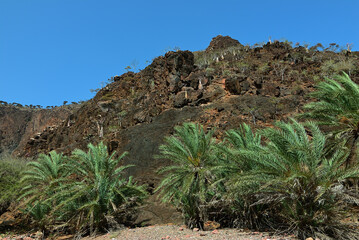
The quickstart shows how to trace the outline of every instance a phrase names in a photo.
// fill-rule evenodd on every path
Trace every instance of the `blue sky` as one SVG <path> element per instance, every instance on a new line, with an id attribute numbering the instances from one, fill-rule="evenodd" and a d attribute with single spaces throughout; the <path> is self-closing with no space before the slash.
<path id="1" fill-rule="evenodd" d="M 155 57 L 163 54 L 165 50 L 177 46 L 184 50 L 201 50 L 207 47 L 212 37 L 219 34 L 228 35 L 245 44 L 267 41 L 270 35 L 273 39 L 287 39 L 294 42 L 307 43 L 313 45 L 319 42 L 326 46 L 334 42 L 344 46 L 348 43 L 353 43 L 353 50 L 359 50 L 359 21 L 358 16 L 359 0 L 324 1 L 320 0 L 302 1 L 280 0 L 264 1 L 242 1 L 218 0 L 195 1 L 145 0 L 141 1 L 113 0 L 0 0 L 0 100 L 20 103 L 46 106 L 51 105 L 61 105 L 65 100 L 70 102 L 91 99 L 94 95 L 89 89 L 95 89 L 112 76 L 124 73 L 124 68 L 135 61 L 142 68 Z"/>

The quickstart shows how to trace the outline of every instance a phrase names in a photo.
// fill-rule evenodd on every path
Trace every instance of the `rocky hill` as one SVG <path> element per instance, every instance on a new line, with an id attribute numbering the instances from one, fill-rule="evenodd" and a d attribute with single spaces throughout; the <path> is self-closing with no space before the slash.
<path id="1" fill-rule="evenodd" d="M 26 107 L 21 107 L 3 102 L 0 106 L 0 154 L 5 153 L 10 153 L 18 151 L 18 149 L 23 150 L 30 138 L 31 139 L 37 139 L 42 132 L 46 129 L 52 129 L 59 125 L 63 121 L 74 111 L 76 110 L 76 106 L 69 106 L 57 107 L 50 109 L 33 109 Z"/>
<path id="2" fill-rule="evenodd" d="M 243 121 L 255 127 L 269 126 L 275 121 L 287 118 L 301 111 L 303 105 L 312 100 L 307 97 L 316 82 L 344 71 L 348 73 L 354 81 L 359 82 L 359 53 L 346 50 L 339 51 L 339 46 L 332 44 L 326 49 L 320 44 L 310 48 L 302 46 L 293 47 L 289 42 L 276 42 L 249 47 L 229 37 L 218 36 L 213 38 L 207 50 L 197 52 L 183 51 L 169 52 L 157 58 L 143 70 L 137 73 L 130 72 L 114 77 L 114 81 L 99 91 L 94 98 L 85 103 L 78 109 L 71 112 L 50 113 L 49 118 L 44 118 L 41 111 L 33 116 L 27 112 L 19 112 L 15 109 L 6 110 L 5 119 L 9 119 L 5 125 L 1 122 L 1 137 L 12 144 L 7 144 L 18 156 L 33 156 L 55 150 L 68 154 L 76 148 L 85 149 L 88 143 L 96 143 L 103 141 L 108 145 L 109 151 L 130 152 L 124 163 L 137 165 L 130 169 L 129 174 L 133 175 L 142 183 L 148 183 L 150 192 L 160 179 L 155 173 L 159 166 L 166 165 L 166 161 L 153 158 L 165 136 L 173 133 L 173 127 L 184 122 L 192 121 L 201 123 L 208 129 L 216 129 L 216 135 L 219 139 L 224 130 L 238 127 Z M 154 218 L 155 207 L 148 216 Z M 38 135 L 30 136 L 39 130 L 43 130 Z M 11 124 L 12 119 L 17 119 L 16 124 Z M 4 119 L 4 113 L 0 112 L 0 116 Z M 15 140 L 10 140 L 10 134 Z M 3 129 L 8 129 L 5 134 Z"/>
<path id="3" fill-rule="evenodd" d="M 270 125 L 274 121 L 285 118 L 301 111 L 301 106 L 311 100 L 305 95 L 312 90 L 315 82 L 343 71 L 349 72 L 354 81 L 359 81 L 359 56 L 358 52 L 334 51 L 336 46 L 319 51 L 320 44 L 309 49 L 299 46 L 294 48 L 288 43 L 280 42 L 268 43 L 262 46 L 252 47 L 244 46 L 237 41 L 229 37 L 218 36 L 213 38 L 208 48 L 204 51 L 195 52 L 185 51 L 169 52 L 155 59 L 148 67 L 137 73 L 130 72 L 114 77 L 114 81 L 99 91 L 95 97 L 67 116 L 57 128 L 46 128 L 36 137 L 28 138 L 26 144 L 16 149 L 14 153 L 24 156 L 33 156 L 39 153 L 54 150 L 70 153 L 75 148 L 86 149 L 87 144 L 104 141 L 108 144 L 110 151 L 130 151 L 126 161 L 137 166 L 130 173 L 149 181 L 149 177 L 163 162 L 152 158 L 164 137 L 172 132 L 174 126 L 187 121 L 200 122 L 208 128 L 216 128 L 218 138 L 223 130 L 238 127 L 240 123 L 246 122 L 258 127 Z"/>

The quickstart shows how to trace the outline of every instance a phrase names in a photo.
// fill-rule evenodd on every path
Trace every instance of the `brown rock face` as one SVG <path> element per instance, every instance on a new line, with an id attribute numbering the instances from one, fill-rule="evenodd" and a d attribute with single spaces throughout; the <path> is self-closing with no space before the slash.
<path id="1" fill-rule="evenodd" d="M 60 124 L 72 111 L 69 107 L 59 107 L 52 109 L 29 109 L 12 106 L 0 106 L 0 154 L 3 152 L 17 152 L 17 148 L 23 150 L 30 138 L 35 138 L 50 126 L 54 127 Z"/>
<path id="2" fill-rule="evenodd" d="M 209 45 L 206 50 L 206 52 L 208 52 L 216 50 L 223 49 L 234 46 L 242 46 L 239 41 L 231 38 L 232 37 L 219 35 L 212 39 Z"/>
<path id="3" fill-rule="evenodd" d="M 8 107 L 0 106 L 0 153 L 5 152 L 12 152 L 19 144 L 26 130 L 26 127 L 29 121 L 31 120 L 32 114 L 30 111 L 22 111 L 15 107 Z"/>

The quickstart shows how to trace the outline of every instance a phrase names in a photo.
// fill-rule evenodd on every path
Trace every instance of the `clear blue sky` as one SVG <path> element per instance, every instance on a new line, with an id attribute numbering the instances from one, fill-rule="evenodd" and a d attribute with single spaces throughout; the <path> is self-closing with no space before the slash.
<path id="1" fill-rule="evenodd" d="M 135 60 L 143 67 L 146 61 L 150 61 L 155 57 L 163 54 L 166 48 L 178 46 L 183 50 L 201 50 L 207 47 L 212 37 L 219 34 L 228 35 L 245 44 L 267 41 L 270 35 L 273 39 L 287 39 L 294 42 L 314 44 L 319 42 L 326 46 L 333 42 L 343 45 L 353 42 L 353 50 L 359 50 L 359 0 L 323 0 L 293 1 L 289 0 L 235 1 L 217 0 L 195 1 L 145 0 L 141 1 L 127 0 L 0 0 L 0 100 L 24 104 L 43 105 L 61 105 L 65 99 L 70 102 L 90 99 L 94 94 L 89 90 L 97 88 L 110 77 L 124 73 L 124 68 Z"/>

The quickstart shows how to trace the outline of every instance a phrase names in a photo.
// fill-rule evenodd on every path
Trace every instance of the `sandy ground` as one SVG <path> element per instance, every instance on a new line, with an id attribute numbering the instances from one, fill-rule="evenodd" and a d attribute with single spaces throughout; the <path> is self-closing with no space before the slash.
<path id="1" fill-rule="evenodd" d="M 155 225 L 153 226 L 123 229 L 115 232 L 112 232 L 94 237 L 84 237 L 83 240 L 161 240 L 165 239 L 176 240 L 194 239 L 207 240 L 295 240 L 295 236 L 281 236 L 263 232 L 248 232 L 235 229 L 221 229 L 210 231 L 204 231 L 187 229 L 186 227 L 175 225 Z M 0 240 L 40 240 L 42 234 L 39 232 L 20 235 L 9 235 L 0 232 Z M 79 240 L 80 238 L 73 235 L 68 235 L 66 236 L 60 236 L 48 238 L 50 240 L 67 240 L 74 239 Z"/>
<path id="2" fill-rule="evenodd" d="M 249 232 L 244 232 L 237 229 L 220 229 L 212 231 L 195 231 L 182 227 L 174 225 L 154 225 L 156 226 L 143 227 L 139 228 L 127 229 L 112 233 L 109 233 L 105 235 L 94 237 L 87 237 L 83 239 L 88 240 L 156 240 L 169 239 L 173 240 L 192 239 L 215 240 L 260 240 L 290 240 L 297 239 L 292 236 L 282 236 L 270 235 L 269 233 Z"/>

